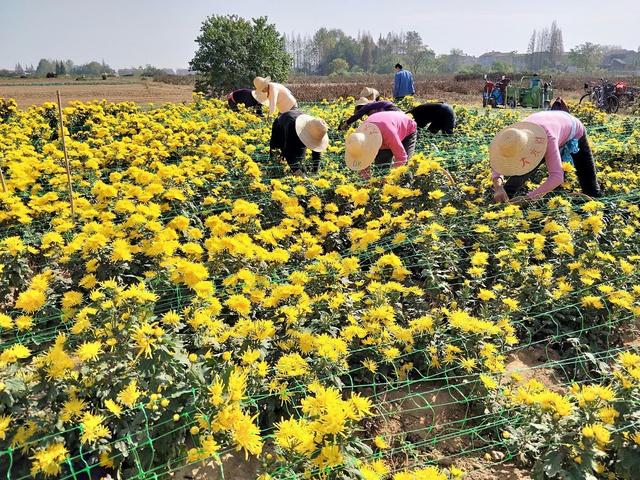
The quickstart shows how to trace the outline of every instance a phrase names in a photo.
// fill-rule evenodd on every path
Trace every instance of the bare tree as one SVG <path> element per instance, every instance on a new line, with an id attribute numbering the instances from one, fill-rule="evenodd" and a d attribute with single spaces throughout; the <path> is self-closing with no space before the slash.
<path id="1" fill-rule="evenodd" d="M 535 29 L 534 29 L 528 45 L 527 52 L 527 65 L 530 70 L 535 70 L 535 57 L 536 47 L 537 33 Z"/>
<path id="2" fill-rule="evenodd" d="M 549 59 L 552 66 L 557 66 L 560 61 L 562 56 L 564 52 L 563 37 L 562 31 L 557 25 L 555 19 L 552 23 L 550 32 L 549 55 Z"/>

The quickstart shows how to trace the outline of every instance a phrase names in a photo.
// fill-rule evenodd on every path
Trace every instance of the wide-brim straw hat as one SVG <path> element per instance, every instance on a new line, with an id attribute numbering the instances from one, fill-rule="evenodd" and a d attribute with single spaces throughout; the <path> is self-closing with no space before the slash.
<path id="1" fill-rule="evenodd" d="M 357 130 L 346 138 L 345 143 L 345 160 L 346 164 L 351 170 L 358 171 L 364 170 L 372 164 L 376 157 L 379 151 L 383 141 L 381 132 L 377 125 L 370 123 L 364 123 L 359 126 Z"/>
<path id="2" fill-rule="evenodd" d="M 265 106 L 269 106 L 269 99 L 267 95 L 263 92 L 260 92 L 256 90 L 251 90 L 251 94 L 256 101 Z"/>
<path id="3" fill-rule="evenodd" d="M 355 106 L 360 106 L 365 105 L 372 102 L 372 101 L 365 97 L 361 97 L 355 102 Z"/>
<path id="4" fill-rule="evenodd" d="M 373 88 L 369 87 L 364 87 L 361 92 L 359 96 L 359 97 L 363 97 L 372 100 L 372 101 L 379 97 L 379 91 Z"/>
<path id="5" fill-rule="evenodd" d="M 523 121 L 505 128 L 496 135 L 492 141 L 489 149 L 491 166 L 496 173 L 506 176 L 523 175 L 533 171 L 544 157 L 548 143 L 547 134 L 543 127 L 535 123 Z"/>
<path id="6" fill-rule="evenodd" d="M 255 88 L 258 92 L 263 92 L 268 86 L 271 82 L 271 80 L 270 76 L 264 77 L 256 76 L 253 81 Z"/>
<path id="7" fill-rule="evenodd" d="M 306 147 L 316 152 L 321 152 L 327 149 L 329 143 L 328 132 L 328 127 L 324 120 L 305 114 L 300 114 L 295 121 L 295 126 L 296 132 L 299 138 Z"/>

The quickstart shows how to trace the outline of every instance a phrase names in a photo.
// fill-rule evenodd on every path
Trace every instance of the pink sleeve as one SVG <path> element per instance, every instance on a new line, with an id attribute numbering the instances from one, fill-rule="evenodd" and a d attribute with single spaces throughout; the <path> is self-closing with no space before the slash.
<path id="1" fill-rule="evenodd" d="M 564 171 L 562 167 L 562 163 L 559 146 L 556 138 L 549 135 L 547 148 L 545 154 L 545 160 L 549 175 L 545 182 L 536 189 L 530 192 L 527 196 L 532 199 L 539 198 L 553 190 L 562 184 L 564 180 Z"/>
<path id="2" fill-rule="evenodd" d="M 396 129 L 390 128 L 386 125 L 384 125 L 384 141 L 389 147 L 393 154 L 395 160 L 392 167 L 396 167 L 404 165 L 407 162 L 408 156 Z"/>

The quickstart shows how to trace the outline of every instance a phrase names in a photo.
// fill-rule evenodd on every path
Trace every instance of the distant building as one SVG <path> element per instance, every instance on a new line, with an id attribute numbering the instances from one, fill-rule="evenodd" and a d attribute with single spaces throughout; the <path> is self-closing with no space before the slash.
<path id="1" fill-rule="evenodd" d="M 624 72 L 636 72 L 640 71 L 640 52 L 636 52 L 631 50 L 621 49 L 617 49 L 611 51 L 604 55 L 600 67 L 609 71 Z"/>
<path id="2" fill-rule="evenodd" d="M 122 69 L 118 69 L 117 73 L 118 73 L 119 76 L 130 76 L 134 75 L 135 71 L 133 68 L 124 68 Z"/>

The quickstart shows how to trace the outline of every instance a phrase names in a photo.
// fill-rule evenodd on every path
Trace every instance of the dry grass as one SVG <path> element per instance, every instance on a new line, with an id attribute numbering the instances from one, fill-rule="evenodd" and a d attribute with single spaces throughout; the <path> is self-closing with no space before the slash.
<path id="1" fill-rule="evenodd" d="M 20 108 L 27 108 L 32 105 L 37 105 L 56 100 L 56 90 L 60 90 L 64 105 L 72 101 L 80 101 L 84 102 L 104 99 L 110 102 L 121 102 L 130 101 L 141 104 L 151 103 L 158 104 L 177 102 L 190 101 L 192 97 L 193 87 L 189 85 L 172 85 L 145 79 L 119 79 L 76 81 L 72 79 L 0 79 L 0 98 L 13 98 L 17 101 Z"/>

